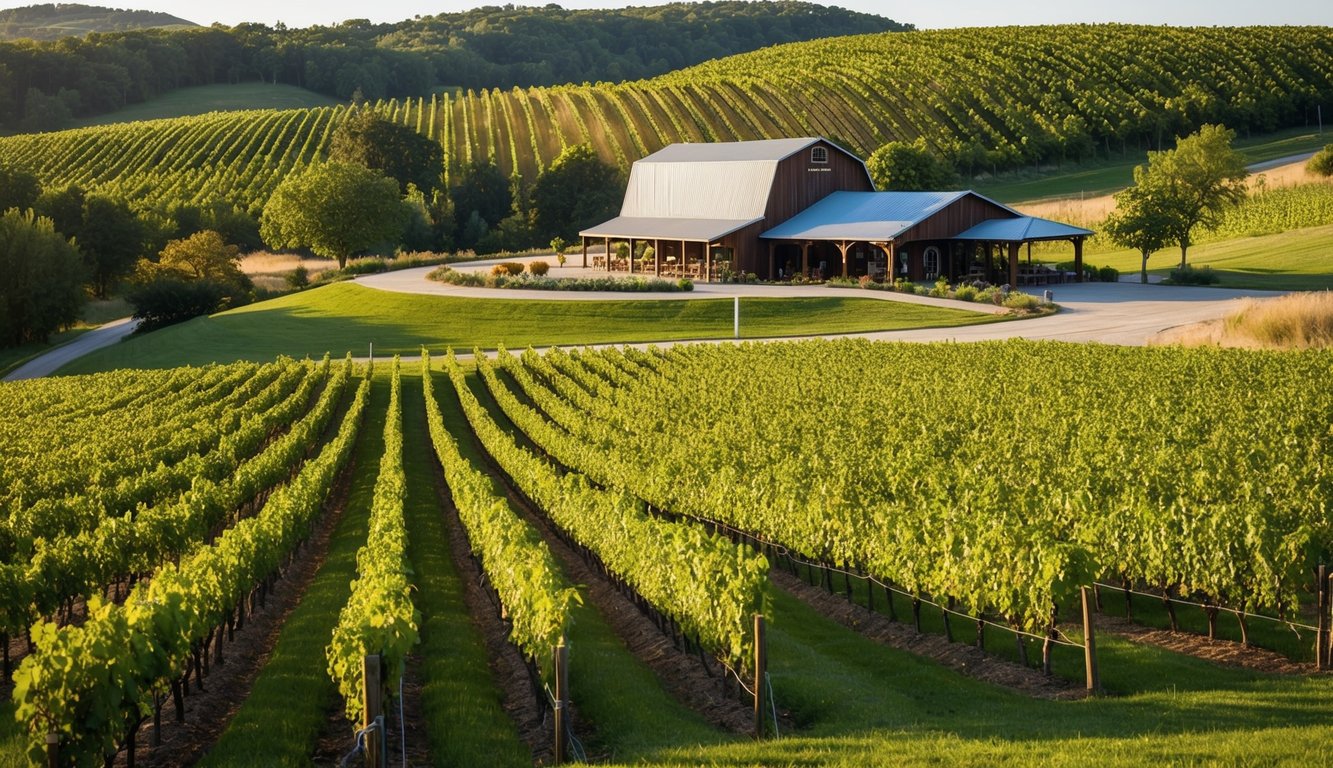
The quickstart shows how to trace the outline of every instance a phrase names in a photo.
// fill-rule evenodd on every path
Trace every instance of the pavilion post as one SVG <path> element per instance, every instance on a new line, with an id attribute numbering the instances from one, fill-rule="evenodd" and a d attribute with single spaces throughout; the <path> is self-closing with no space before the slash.
<path id="1" fill-rule="evenodd" d="M 986 241 L 983 245 L 985 253 L 987 280 L 988 283 L 993 279 L 994 271 L 994 263 L 992 251 L 992 244 Z"/>
<path id="2" fill-rule="evenodd" d="M 848 251 L 853 243 L 849 241 L 839 241 L 835 244 L 841 255 L 842 268 L 841 269 L 841 275 L 844 279 L 848 277 Z"/>
<path id="3" fill-rule="evenodd" d="M 713 273 L 712 264 L 712 249 L 710 243 L 706 242 L 703 244 L 705 265 L 704 278 L 704 282 L 711 282 Z"/>
<path id="4" fill-rule="evenodd" d="M 654 239 L 654 274 L 660 277 L 661 273 L 661 253 L 660 240 Z"/>
<path id="5" fill-rule="evenodd" d="M 687 245 L 686 241 L 682 239 L 680 242 L 681 256 L 681 276 L 684 276 L 688 274 L 687 252 Z"/>
<path id="6" fill-rule="evenodd" d="M 1075 281 L 1080 283 L 1084 281 L 1083 256 L 1083 238 L 1076 238 L 1073 240 L 1074 250 L 1074 263 L 1076 275 Z"/>
<path id="7" fill-rule="evenodd" d="M 776 244 L 772 241 L 768 241 L 768 268 L 767 277 L 770 281 L 774 280 L 776 276 L 775 271 L 775 250 Z"/>
<path id="8" fill-rule="evenodd" d="M 875 242 L 871 244 L 881 249 L 884 253 L 886 258 L 885 275 L 886 282 L 892 283 L 893 279 L 894 259 L 894 245 L 892 241 L 887 242 Z"/>
<path id="9" fill-rule="evenodd" d="M 604 240 L 604 268 L 607 272 L 611 272 L 611 257 L 610 238 L 606 237 Z"/>
<path id="10" fill-rule="evenodd" d="M 581 236 L 582 266 L 585 270 L 588 265 L 588 238 Z"/>
<path id="11" fill-rule="evenodd" d="M 1019 243 L 1013 242 L 1009 243 L 1008 264 L 1009 284 L 1012 290 L 1018 288 L 1019 262 Z"/>
<path id="12" fill-rule="evenodd" d="M 805 241 L 800 244 L 801 250 L 801 267 L 802 275 L 808 278 L 809 276 L 809 269 L 808 258 L 809 250 L 812 244 L 811 241 Z"/>
<path id="13" fill-rule="evenodd" d="M 629 274 L 634 274 L 634 267 L 636 255 L 636 243 L 635 238 L 631 237 L 629 241 L 628 268 Z"/>

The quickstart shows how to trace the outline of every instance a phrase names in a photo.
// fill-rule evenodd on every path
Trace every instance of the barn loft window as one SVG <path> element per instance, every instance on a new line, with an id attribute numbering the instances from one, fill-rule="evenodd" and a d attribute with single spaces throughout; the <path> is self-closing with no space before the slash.
<path id="1" fill-rule="evenodd" d="M 810 161 L 815 164 L 828 164 L 828 151 L 826 147 L 822 146 L 816 146 L 811 149 Z"/>

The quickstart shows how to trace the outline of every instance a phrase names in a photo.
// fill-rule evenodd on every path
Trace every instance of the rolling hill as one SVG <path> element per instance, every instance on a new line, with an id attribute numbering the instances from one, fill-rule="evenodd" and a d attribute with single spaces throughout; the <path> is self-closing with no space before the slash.
<path id="1" fill-rule="evenodd" d="M 175 29 L 197 27 L 196 23 L 162 12 L 139 10 L 126 10 L 78 4 L 41 4 L 0 10 L 0 41 L 27 39 L 51 41 L 70 36 L 82 37 L 94 31 L 99 33 L 158 28 Z"/>
<path id="2" fill-rule="evenodd" d="M 864 155 L 888 140 L 922 138 L 966 173 L 1152 149 L 1206 122 L 1222 122 L 1246 135 L 1312 120 L 1315 104 L 1333 99 L 1333 31 L 1326 28 L 1179 28 L 1118 25 L 954 30 L 857 36 L 780 46 L 633 83 L 456 92 L 425 98 L 374 102 L 386 116 L 442 142 L 451 169 L 476 159 L 492 159 L 505 174 L 537 175 L 566 146 L 588 142 L 604 160 L 623 166 L 673 141 L 721 141 L 806 135 L 825 135 Z M 144 205 L 173 199 L 226 200 L 255 210 L 284 173 L 322 157 L 331 128 L 344 114 L 343 106 L 308 110 L 235 113 L 0 138 L 0 163 L 28 168 L 46 184 L 71 183 L 114 189 Z M 1170 67 L 1147 66 L 1146 61 L 1169 61 Z"/>

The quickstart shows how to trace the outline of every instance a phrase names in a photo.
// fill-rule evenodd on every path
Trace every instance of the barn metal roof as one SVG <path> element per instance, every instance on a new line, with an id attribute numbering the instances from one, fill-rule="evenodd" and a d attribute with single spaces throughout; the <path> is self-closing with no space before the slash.
<path id="1" fill-rule="evenodd" d="M 819 137 L 804 137 L 732 142 L 690 143 L 672 144 L 637 161 L 641 163 L 717 162 L 780 161 L 820 141 Z"/>
<path id="2" fill-rule="evenodd" d="M 995 219 L 982 222 L 959 234 L 953 239 L 1001 242 L 1017 242 L 1062 239 L 1087 236 L 1095 234 L 1089 230 L 1037 217 L 1022 216 L 1012 219 Z"/>
<path id="3" fill-rule="evenodd" d="M 763 218 L 746 219 L 671 218 L 663 217 L 637 217 L 621 216 L 580 232 L 583 237 L 659 239 L 712 242 L 759 221 Z"/>
<path id="4" fill-rule="evenodd" d="M 763 238 L 786 239 L 888 241 L 957 200 L 972 193 L 965 191 L 943 192 L 870 192 L 838 191 L 831 194 L 785 222 L 761 234 Z"/>

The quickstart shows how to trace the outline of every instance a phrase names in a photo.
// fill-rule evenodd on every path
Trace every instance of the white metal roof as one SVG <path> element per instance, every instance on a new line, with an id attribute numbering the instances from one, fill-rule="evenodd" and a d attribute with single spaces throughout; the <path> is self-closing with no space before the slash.
<path id="1" fill-rule="evenodd" d="M 713 162 L 780 161 L 818 142 L 820 138 L 805 137 L 731 142 L 693 143 L 680 143 L 672 144 L 637 161 L 641 163 Z"/>
<path id="2" fill-rule="evenodd" d="M 762 219 L 721 219 L 642 217 L 631 217 L 621 216 L 580 232 L 581 237 L 660 239 L 667 240 L 685 240 L 695 242 L 713 242 Z"/>

